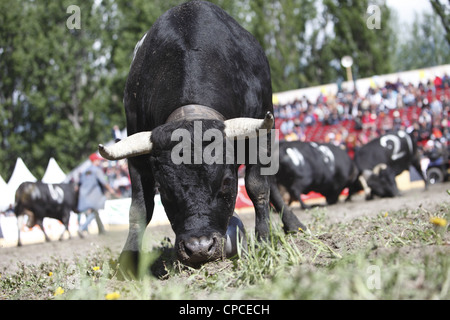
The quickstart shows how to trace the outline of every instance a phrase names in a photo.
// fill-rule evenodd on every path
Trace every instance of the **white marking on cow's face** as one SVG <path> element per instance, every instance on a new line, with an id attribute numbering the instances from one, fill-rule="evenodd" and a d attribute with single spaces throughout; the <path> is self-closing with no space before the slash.
<path id="1" fill-rule="evenodd" d="M 48 185 L 50 195 L 54 201 L 55 201 L 59 204 L 62 204 L 64 199 L 64 192 L 62 188 L 58 186 L 55 186 L 51 184 Z"/>
<path id="2" fill-rule="evenodd" d="M 144 35 L 137 43 L 134 50 L 132 62 L 134 61 L 136 54 L 144 41 L 147 35 L 147 33 L 144 34 Z"/>
<path id="3" fill-rule="evenodd" d="M 303 156 L 299 150 L 295 148 L 287 148 L 286 151 L 287 154 L 290 158 L 296 167 L 300 165 L 303 166 L 305 163 L 304 157 Z"/>

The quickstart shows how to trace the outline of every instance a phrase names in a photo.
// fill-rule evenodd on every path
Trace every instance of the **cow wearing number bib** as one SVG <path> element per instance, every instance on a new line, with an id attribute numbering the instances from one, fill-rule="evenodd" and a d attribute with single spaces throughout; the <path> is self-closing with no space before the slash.
<path id="1" fill-rule="evenodd" d="M 14 210 L 15 214 L 18 219 L 18 246 L 21 246 L 20 233 L 21 226 L 19 216 L 28 215 L 27 227 L 31 228 L 35 225 L 38 225 L 44 233 L 46 241 L 50 241 L 43 227 L 43 219 L 46 217 L 56 219 L 62 222 L 65 228 L 59 239 L 61 240 L 68 228 L 71 211 L 77 212 L 78 196 L 78 192 L 74 184 L 48 184 L 41 182 L 24 182 L 18 188 L 15 195 L 15 203 Z M 71 237 L 69 231 L 69 238 Z"/>
<path id="2" fill-rule="evenodd" d="M 306 194 L 312 191 L 320 193 L 326 198 L 327 204 L 334 204 L 338 202 L 339 196 L 344 189 L 352 184 L 356 179 L 358 175 L 358 170 L 348 155 L 346 151 L 332 144 L 323 144 L 312 142 L 290 141 L 281 141 L 279 147 L 280 168 L 276 175 L 277 185 L 286 189 L 290 196 L 291 202 L 294 200 L 299 201 L 302 208 L 306 209 L 310 207 L 301 200 L 301 194 Z"/>
<path id="3" fill-rule="evenodd" d="M 359 180 L 350 188 L 347 200 L 350 200 L 352 194 L 359 190 L 364 189 L 366 195 L 366 199 L 371 199 L 375 196 L 384 197 L 394 197 L 400 194 L 395 179 L 395 177 L 411 166 L 415 168 L 425 183 L 425 187 L 429 186 L 426 177 L 426 173 L 421 169 L 420 162 L 420 155 L 418 151 L 417 143 L 412 134 L 409 134 L 404 131 L 397 131 L 399 132 L 385 134 L 371 141 L 359 149 L 355 154 L 354 160 L 359 172 Z"/>

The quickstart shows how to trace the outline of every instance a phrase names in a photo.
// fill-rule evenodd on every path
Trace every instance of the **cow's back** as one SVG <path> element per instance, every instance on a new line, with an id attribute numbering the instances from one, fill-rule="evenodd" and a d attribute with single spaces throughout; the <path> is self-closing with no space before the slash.
<path id="1" fill-rule="evenodd" d="M 359 149 L 355 154 L 354 160 L 358 168 L 361 172 L 364 170 L 371 170 L 376 166 L 382 163 L 390 166 L 394 171 L 396 175 L 409 167 L 410 163 L 414 160 L 417 155 L 417 145 L 410 135 L 403 131 L 400 131 L 396 133 L 390 133 L 374 139 Z"/>
<path id="2" fill-rule="evenodd" d="M 15 211 L 16 215 L 21 214 L 23 209 L 29 210 L 35 214 L 37 218 L 49 217 L 61 220 L 64 214 L 70 213 L 71 210 L 76 211 L 76 209 L 78 198 L 73 184 L 48 184 L 41 182 L 23 182 L 16 191 L 15 206 Z"/>
<path id="3" fill-rule="evenodd" d="M 346 152 L 339 147 L 331 144 L 320 144 L 312 142 L 304 142 L 297 141 L 293 142 L 280 142 L 280 170 L 283 170 L 283 178 L 278 175 L 280 179 L 285 179 L 293 181 L 297 178 L 301 177 L 306 190 L 320 191 L 325 194 L 337 192 L 335 190 L 341 190 L 357 177 L 357 168 Z"/>
<path id="4" fill-rule="evenodd" d="M 176 109 L 184 105 L 197 104 L 208 106 L 218 111 L 227 119 L 243 116 L 248 117 L 263 118 L 267 111 L 273 111 L 270 72 L 266 56 L 256 39 L 220 8 L 210 3 L 201 1 L 192 1 L 171 9 L 159 18 L 148 32 L 143 42 L 136 52 L 127 81 L 124 99 L 127 115 L 127 121 L 129 134 L 144 130 L 150 130 L 164 123 L 169 115 Z"/>

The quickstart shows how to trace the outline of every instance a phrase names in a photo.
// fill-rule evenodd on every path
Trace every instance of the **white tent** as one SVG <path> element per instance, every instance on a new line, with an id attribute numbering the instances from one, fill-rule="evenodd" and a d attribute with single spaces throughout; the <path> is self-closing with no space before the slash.
<path id="1" fill-rule="evenodd" d="M 42 179 L 42 182 L 51 184 L 62 183 L 64 182 L 66 178 L 66 174 L 65 174 L 57 163 L 55 159 L 52 157 L 50 159 L 44 175 Z"/>
<path id="2" fill-rule="evenodd" d="M 34 176 L 29 170 L 26 166 L 22 159 L 20 157 L 16 159 L 16 164 L 10 179 L 8 182 L 8 187 L 15 191 L 23 182 L 31 181 L 32 182 L 36 182 L 37 180 Z"/>
<path id="3" fill-rule="evenodd" d="M 29 170 L 26 166 L 22 159 L 20 157 L 16 159 L 16 164 L 10 179 L 7 185 L 8 192 L 5 197 L 4 201 L 7 205 L 14 204 L 14 199 L 16 190 L 22 183 L 27 181 L 36 182 L 37 180 Z"/>
<path id="4" fill-rule="evenodd" d="M 0 175 L 0 212 L 2 212 L 6 211 L 9 207 L 11 197 L 9 188 L 3 178 Z"/>

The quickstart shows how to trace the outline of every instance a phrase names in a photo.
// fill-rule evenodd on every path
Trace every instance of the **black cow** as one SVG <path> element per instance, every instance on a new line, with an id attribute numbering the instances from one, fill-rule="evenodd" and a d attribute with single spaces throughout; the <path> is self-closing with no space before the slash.
<path id="1" fill-rule="evenodd" d="M 375 196 L 384 197 L 394 197 L 400 194 L 395 179 L 396 176 L 408 169 L 412 165 L 421 176 L 425 183 L 426 188 L 428 185 L 426 174 L 421 170 L 420 161 L 420 156 L 415 138 L 413 134 L 409 134 L 404 131 L 400 131 L 386 134 L 374 139 L 355 152 L 354 160 L 360 174 L 359 179 L 350 189 L 348 199 L 357 191 L 364 189 L 366 195 L 366 199 L 371 199 Z"/>
<path id="2" fill-rule="evenodd" d="M 56 219 L 62 222 L 65 228 L 60 237 L 61 240 L 65 232 L 69 231 L 69 239 L 71 236 L 68 227 L 71 211 L 77 212 L 78 198 L 78 193 L 74 184 L 48 184 L 41 182 L 23 182 L 16 191 L 15 198 L 15 204 L 14 211 L 17 218 L 22 215 L 28 215 L 27 226 L 30 228 L 37 224 L 44 233 L 46 241 L 50 241 L 43 227 L 43 219 L 46 217 Z M 18 246 L 21 246 L 20 233 L 20 226 L 18 222 Z"/>
<path id="3" fill-rule="evenodd" d="M 234 210 L 237 191 L 237 161 L 221 162 L 229 150 L 224 138 L 231 139 L 236 146 L 246 135 L 265 142 L 269 150 L 272 142 L 270 130 L 260 130 L 273 128 L 273 111 L 271 82 L 269 65 L 263 50 L 254 37 L 218 6 L 202 1 L 191 1 L 172 8 L 158 19 L 137 45 L 125 88 L 124 101 L 127 119 L 128 137 L 109 147 L 99 146 L 100 153 L 107 159 L 129 158 L 129 169 L 132 185 L 129 234 L 119 260 L 122 270 L 135 272 L 143 233 L 152 216 L 154 205 L 155 183 L 158 183 L 162 202 L 176 236 L 175 247 L 178 257 L 183 263 L 194 266 L 222 257 L 227 227 Z M 260 238 L 268 237 L 269 189 L 268 176 L 262 174 L 262 169 L 267 169 L 271 164 L 262 163 L 260 157 L 254 162 L 249 161 L 249 139 L 245 140 L 246 188 L 255 208 L 257 233 Z M 284 227 L 295 231 L 302 225 L 294 215 L 283 215 Z M 216 161 L 201 159 L 206 154 L 213 154 Z M 214 141 L 215 148 L 211 152 L 211 145 Z M 179 147 L 187 141 L 189 146 Z"/>
<path id="4" fill-rule="evenodd" d="M 282 141 L 279 146 L 280 160 L 280 168 L 276 175 L 278 185 L 285 188 L 290 193 L 291 200 L 298 200 L 303 209 L 309 208 L 301 199 L 300 195 L 314 191 L 320 193 L 325 197 L 328 204 L 333 204 L 337 203 L 339 196 L 345 188 L 350 186 L 358 177 L 358 171 L 355 165 L 348 155 L 346 151 L 332 144 L 321 144 L 313 142 L 289 141 Z"/>

